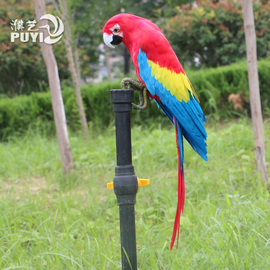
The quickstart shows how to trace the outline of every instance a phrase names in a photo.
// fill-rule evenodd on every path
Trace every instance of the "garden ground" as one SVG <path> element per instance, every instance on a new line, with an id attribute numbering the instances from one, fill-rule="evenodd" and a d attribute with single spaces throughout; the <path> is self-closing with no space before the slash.
<path id="1" fill-rule="evenodd" d="M 179 247 L 170 251 L 169 246 L 172 233 L 177 201 L 177 153 L 173 127 L 161 126 L 146 129 L 136 125 L 132 131 L 133 153 L 133 163 L 138 177 L 151 179 L 151 185 L 140 189 L 137 196 L 136 217 L 138 269 L 270 269 L 270 220 L 269 193 L 261 183 L 254 169 L 254 148 L 252 127 L 249 120 L 241 119 L 227 124 L 212 123 L 207 124 L 208 140 L 208 162 L 204 161 L 185 143 L 185 167 L 186 199 L 185 208 L 181 220 Z M 55 138 L 48 138 L 31 130 L 22 137 L 12 137 L 6 142 L 0 144 L 0 212 L 0 269 L 121 269 L 118 208 L 113 190 L 106 190 L 106 183 L 112 181 L 114 175 L 115 157 L 115 145 L 114 128 L 110 127 L 103 131 L 91 130 L 92 140 L 86 147 L 82 136 L 71 134 L 70 140 L 76 169 L 72 174 L 66 177 L 62 176 L 58 147 Z M 267 166 L 269 172 L 270 148 L 270 121 L 265 121 L 266 154 Z"/>

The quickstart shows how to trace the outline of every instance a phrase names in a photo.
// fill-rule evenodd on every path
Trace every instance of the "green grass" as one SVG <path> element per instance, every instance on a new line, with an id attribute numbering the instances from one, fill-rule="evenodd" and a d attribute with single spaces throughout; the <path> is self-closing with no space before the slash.
<path id="1" fill-rule="evenodd" d="M 151 179 L 151 186 L 140 189 L 137 196 L 136 217 L 138 269 L 270 269 L 270 221 L 269 194 L 254 170 L 253 131 L 248 119 L 228 124 L 207 124 L 209 161 L 205 162 L 185 143 L 185 155 L 186 200 L 184 213 L 181 219 L 179 249 L 169 250 L 177 202 L 177 154 L 173 127 L 151 128 L 146 130 L 135 126 L 132 131 L 133 151 L 133 163 L 138 177 Z M 66 178 L 62 175 L 57 143 L 55 139 L 28 132 L 23 138 L 13 137 L 8 142 L 0 144 L 0 269 L 121 269 L 118 208 L 113 190 L 106 190 L 106 183 L 112 181 L 114 175 L 115 157 L 115 142 L 114 131 L 112 127 L 101 133 L 92 130 L 93 138 L 89 145 L 85 146 L 82 137 L 73 135 L 70 138 L 76 170 L 73 174 Z M 265 122 L 266 160 L 270 161 L 270 123 Z"/>

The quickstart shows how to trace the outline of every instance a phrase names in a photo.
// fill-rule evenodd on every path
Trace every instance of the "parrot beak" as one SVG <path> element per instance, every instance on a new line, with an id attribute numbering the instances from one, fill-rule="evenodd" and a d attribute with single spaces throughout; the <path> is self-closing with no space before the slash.
<path id="1" fill-rule="evenodd" d="M 122 42 L 122 38 L 121 36 L 112 34 L 110 35 L 106 33 L 103 33 L 103 38 L 104 42 L 107 46 L 111 48 L 116 48 L 112 45 L 118 45 Z"/>

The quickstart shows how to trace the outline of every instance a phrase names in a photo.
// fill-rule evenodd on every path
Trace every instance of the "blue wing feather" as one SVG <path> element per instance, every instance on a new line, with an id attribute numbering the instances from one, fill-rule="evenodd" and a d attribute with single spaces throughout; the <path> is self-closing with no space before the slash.
<path id="1" fill-rule="evenodd" d="M 140 75 L 146 86 L 148 90 L 151 94 L 153 96 L 157 95 L 161 101 L 155 100 L 160 107 L 170 120 L 173 124 L 173 117 L 175 117 L 180 126 L 179 134 L 183 135 L 197 153 L 205 160 L 207 160 L 206 138 L 207 136 L 203 122 L 206 121 L 205 117 L 201 108 L 195 96 L 193 96 L 189 91 L 190 100 L 186 102 L 182 100 L 181 102 L 164 87 L 152 74 L 152 68 L 148 65 L 146 53 L 140 50 L 137 57 Z M 179 142 L 183 140 L 179 138 Z"/>

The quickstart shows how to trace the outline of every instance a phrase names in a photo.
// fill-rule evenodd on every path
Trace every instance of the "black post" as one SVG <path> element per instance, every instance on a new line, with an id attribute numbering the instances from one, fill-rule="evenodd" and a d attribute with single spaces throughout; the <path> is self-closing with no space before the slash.
<path id="1" fill-rule="evenodd" d="M 135 219 L 135 211 L 134 206 L 136 202 L 136 195 L 138 188 L 138 183 L 132 163 L 131 138 L 130 113 L 132 109 L 132 104 L 134 97 L 134 90 L 110 90 L 111 97 L 111 101 L 113 104 L 113 110 L 115 113 L 116 139 L 117 165 L 115 168 L 114 189 L 119 207 L 120 223 L 121 247 L 122 269 L 127 270 L 137 270 L 136 240 Z"/>

